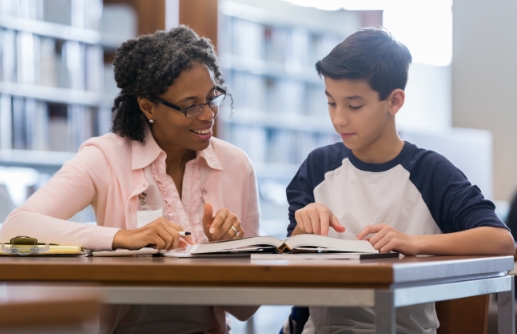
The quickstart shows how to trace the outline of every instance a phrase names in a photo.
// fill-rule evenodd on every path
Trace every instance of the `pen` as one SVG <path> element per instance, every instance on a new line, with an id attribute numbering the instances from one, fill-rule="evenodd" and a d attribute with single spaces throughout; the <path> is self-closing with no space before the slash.
<path id="1" fill-rule="evenodd" d="M 185 231 L 180 231 L 179 234 L 181 236 L 187 236 L 191 235 L 191 232 Z"/>

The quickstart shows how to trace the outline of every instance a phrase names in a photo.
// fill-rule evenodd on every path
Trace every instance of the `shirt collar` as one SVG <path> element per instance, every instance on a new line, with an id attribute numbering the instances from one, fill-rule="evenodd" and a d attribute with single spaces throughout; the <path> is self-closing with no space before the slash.
<path id="1" fill-rule="evenodd" d="M 205 149 L 201 151 L 198 151 L 197 154 L 196 160 L 200 158 L 203 158 L 211 169 L 218 170 L 222 171 L 223 169 L 222 165 L 213 148 L 213 142 L 211 141 L 210 145 Z"/>
<path id="2" fill-rule="evenodd" d="M 145 139 L 144 143 L 137 141 L 132 141 L 132 170 L 143 169 L 155 161 L 163 150 L 159 146 L 154 139 L 149 126 L 145 126 Z M 223 170 L 221 163 L 215 152 L 212 143 L 204 150 L 197 152 L 195 161 L 199 161 L 200 157 L 204 159 L 209 167 L 216 170 Z"/>

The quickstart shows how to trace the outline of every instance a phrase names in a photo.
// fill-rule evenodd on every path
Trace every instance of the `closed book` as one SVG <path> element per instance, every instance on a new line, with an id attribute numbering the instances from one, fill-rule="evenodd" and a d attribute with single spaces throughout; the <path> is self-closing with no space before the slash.
<path id="1" fill-rule="evenodd" d="M 264 261 L 275 260 L 300 261 L 316 260 L 318 261 L 331 260 L 362 260 L 384 258 L 397 258 L 401 255 L 397 252 L 389 252 L 367 253 L 345 252 L 342 253 L 338 252 L 331 252 L 327 253 L 322 252 L 318 253 L 281 253 L 259 254 L 251 254 L 251 260 L 266 260 Z"/>
<path id="2" fill-rule="evenodd" d="M 5 256 L 19 256 L 17 255 L 25 256 L 29 255 L 32 256 L 55 255 L 83 255 L 87 254 L 87 251 L 82 249 L 82 247 L 78 246 L 52 245 L 46 245 L 42 244 L 34 245 L 23 245 L 1 244 L 0 255 Z"/>

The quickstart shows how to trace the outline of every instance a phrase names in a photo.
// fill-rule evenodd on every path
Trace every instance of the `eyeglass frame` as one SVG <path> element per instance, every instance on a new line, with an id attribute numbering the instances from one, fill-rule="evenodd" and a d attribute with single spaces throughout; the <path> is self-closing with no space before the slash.
<path id="1" fill-rule="evenodd" d="M 226 97 L 227 93 L 224 89 L 218 86 L 215 86 L 215 89 L 221 93 L 221 95 L 214 96 L 213 99 L 206 103 L 196 104 L 193 105 L 185 108 L 181 108 L 181 107 L 164 100 L 157 97 L 155 97 L 156 100 L 164 105 L 182 113 L 183 113 L 186 118 L 192 118 L 197 116 L 201 114 L 204 107 L 206 105 L 211 109 L 213 110 L 211 106 L 210 105 L 215 99 L 221 96 L 223 96 L 223 98 L 221 102 L 222 103 Z M 200 107 L 203 106 L 197 114 L 191 116 L 187 116 L 187 110 L 194 107 Z"/>

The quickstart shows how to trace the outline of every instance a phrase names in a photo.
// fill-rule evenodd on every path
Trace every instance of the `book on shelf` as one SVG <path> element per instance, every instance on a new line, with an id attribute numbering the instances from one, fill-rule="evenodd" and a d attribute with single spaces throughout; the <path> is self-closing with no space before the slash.
<path id="1" fill-rule="evenodd" d="M 16 82 L 17 80 L 16 67 L 17 69 L 16 42 L 16 32 L 12 30 L 6 29 L 2 31 L 2 44 L 2 81 L 9 82 Z"/>
<path id="2" fill-rule="evenodd" d="M 24 112 L 25 120 L 24 118 L 25 138 L 25 145 L 24 149 L 33 149 L 35 140 L 34 132 L 38 128 L 35 123 L 36 123 L 37 109 L 37 101 L 31 98 L 26 98 L 24 102 Z"/>
<path id="3" fill-rule="evenodd" d="M 31 136 L 30 149 L 33 150 L 37 150 L 46 151 L 50 149 L 49 143 L 49 139 L 48 126 L 49 122 L 48 107 L 46 102 L 40 101 L 34 101 L 33 109 L 30 116 L 28 114 L 28 118 L 33 118 L 32 124 L 33 124 Z"/>
<path id="4" fill-rule="evenodd" d="M 12 149 L 12 99 L 10 95 L 1 94 L 0 97 L 0 149 Z"/>
<path id="5" fill-rule="evenodd" d="M 93 45 L 86 47 L 86 51 L 85 66 L 83 70 L 86 76 L 85 83 L 86 90 L 92 92 L 99 93 L 99 94 L 103 92 L 103 77 L 104 73 L 103 58 L 103 52 L 102 47 Z"/>
<path id="6" fill-rule="evenodd" d="M 384 257 L 385 255 L 377 250 L 366 240 L 357 240 L 341 239 L 325 236 L 310 234 L 301 234 L 284 239 L 284 240 L 269 236 L 262 236 L 246 238 L 235 240 L 221 241 L 191 245 L 184 249 L 178 249 L 163 253 L 164 256 L 173 257 L 200 257 L 208 255 L 228 255 L 262 253 L 275 254 L 292 254 L 309 253 L 314 255 L 319 254 L 343 253 L 364 254 L 369 254 L 370 258 L 375 257 Z"/>
<path id="7" fill-rule="evenodd" d="M 17 59 L 17 82 L 20 83 L 32 85 L 36 83 L 36 75 L 35 71 L 36 63 L 39 63 L 39 51 L 39 45 L 40 37 L 33 34 L 21 31 L 17 33 L 16 49 Z"/>
<path id="8" fill-rule="evenodd" d="M 76 90 L 85 90 L 85 78 L 86 74 L 85 72 L 86 68 L 85 64 L 86 52 L 86 48 L 84 44 L 74 41 L 66 41 L 63 46 L 62 53 L 66 60 L 66 64 L 69 76 L 69 88 Z"/>
<path id="9" fill-rule="evenodd" d="M 27 148 L 27 142 L 26 133 L 27 129 L 26 127 L 26 123 L 25 102 L 23 98 L 14 95 L 12 102 L 12 114 L 13 148 L 16 149 L 22 149 L 22 150 Z"/>
<path id="10" fill-rule="evenodd" d="M 39 45 L 39 64 L 37 64 L 37 75 L 38 79 L 37 84 L 43 86 L 54 87 L 58 87 L 58 78 L 57 74 L 59 61 L 58 56 L 56 52 L 56 40 L 49 38 L 41 38 L 41 41 Z"/>

